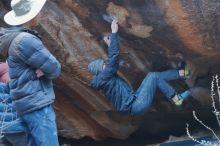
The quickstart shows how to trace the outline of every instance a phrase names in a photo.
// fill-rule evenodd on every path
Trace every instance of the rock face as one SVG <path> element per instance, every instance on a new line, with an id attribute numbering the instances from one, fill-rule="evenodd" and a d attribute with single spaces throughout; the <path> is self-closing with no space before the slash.
<path id="1" fill-rule="evenodd" d="M 55 107 L 57 115 L 57 121 L 60 135 L 67 138 L 74 138 L 79 139 L 85 137 L 91 137 L 95 139 L 101 139 L 109 137 L 124 139 L 137 130 L 143 121 L 147 126 L 141 130 L 150 135 L 160 135 L 169 134 L 173 131 L 180 131 L 184 132 L 185 123 L 192 121 L 191 109 L 201 109 L 201 116 L 205 118 L 209 118 L 208 114 L 203 112 L 204 107 L 209 107 L 209 93 L 211 75 L 215 74 L 220 72 L 220 42 L 220 4 L 219 0 L 146 0 L 127 0 L 125 1 L 119 0 L 49 0 L 43 10 L 43 16 L 40 25 L 37 29 L 42 36 L 46 46 L 58 59 L 62 65 L 62 72 L 58 79 L 55 80 L 56 98 Z M 188 86 L 195 90 L 195 97 L 188 100 L 184 105 L 182 111 L 179 111 L 166 100 L 161 93 L 157 94 L 153 103 L 152 107 L 142 120 L 115 112 L 111 105 L 99 92 L 95 91 L 89 87 L 89 82 L 92 78 L 87 69 L 88 63 L 96 58 L 106 58 L 106 47 L 100 38 L 111 30 L 106 18 L 109 14 L 117 17 L 119 21 L 120 27 L 119 36 L 120 34 L 121 59 L 120 61 L 121 67 L 119 72 L 136 90 L 145 76 L 150 71 L 158 71 L 170 68 L 177 68 L 180 61 L 185 60 L 189 63 L 192 69 L 192 79 L 186 81 L 186 84 L 179 81 L 172 82 L 177 91 L 181 91 Z M 1 16 L 4 15 L 6 6 L 1 5 Z M 198 98 L 196 93 L 201 93 Z M 167 124 L 166 120 L 171 123 Z M 204 100 L 208 102 L 200 102 Z"/>

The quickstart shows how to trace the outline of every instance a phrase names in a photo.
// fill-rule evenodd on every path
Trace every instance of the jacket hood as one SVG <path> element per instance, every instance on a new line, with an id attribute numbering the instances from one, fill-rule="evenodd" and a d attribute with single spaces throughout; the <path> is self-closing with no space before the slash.
<path id="1" fill-rule="evenodd" d="M 4 28 L 0 28 L 0 52 L 1 56 L 6 57 L 7 57 L 8 51 L 9 48 L 12 41 L 16 36 L 16 34 L 17 36 L 19 32 L 15 31 L 13 31 L 10 29 Z"/>
<path id="2" fill-rule="evenodd" d="M 18 27 L 14 27 L 6 28 L 0 27 L 0 55 L 3 57 L 7 57 L 8 52 L 10 45 L 13 40 L 18 34 L 22 32 L 26 32 L 32 34 L 36 36 L 40 39 L 41 39 L 40 36 L 39 36 L 37 31 L 26 28 L 19 26 Z"/>

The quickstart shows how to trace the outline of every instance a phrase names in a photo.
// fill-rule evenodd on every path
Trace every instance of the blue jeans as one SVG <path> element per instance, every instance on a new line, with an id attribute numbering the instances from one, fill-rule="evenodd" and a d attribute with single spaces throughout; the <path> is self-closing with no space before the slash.
<path id="1" fill-rule="evenodd" d="M 59 146 L 58 140 L 57 129 L 55 118 L 55 113 L 51 104 L 39 110 L 26 114 L 21 117 L 22 119 L 26 124 L 30 133 L 29 142 L 30 143 L 34 143 L 29 145 L 37 146 Z"/>
<path id="2" fill-rule="evenodd" d="M 7 140 L 8 141 L 14 146 L 30 146 L 32 145 L 28 145 L 28 137 L 27 139 L 28 135 L 28 134 L 24 132 L 19 132 L 21 133 L 16 133 L 4 134 L 4 135 Z"/>
<path id="3" fill-rule="evenodd" d="M 164 95 L 168 98 L 172 97 L 175 93 L 175 90 L 166 82 L 168 81 L 178 79 L 180 78 L 179 73 L 177 70 L 166 70 L 168 71 L 160 72 L 152 72 L 148 73 L 148 74 L 142 82 L 140 86 L 136 92 L 136 98 L 133 103 L 131 107 L 131 114 L 142 114 L 146 112 L 150 106 L 154 97 L 157 87 L 161 90 Z"/>

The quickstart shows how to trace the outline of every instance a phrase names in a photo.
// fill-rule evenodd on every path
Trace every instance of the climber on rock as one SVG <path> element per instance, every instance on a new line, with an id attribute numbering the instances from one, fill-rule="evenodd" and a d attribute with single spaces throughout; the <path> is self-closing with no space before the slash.
<path id="1" fill-rule="evenodd" d="M 180 94 L 176 93 L 176 92 L 168 83 L 168 81 L 185 78 L 189 77 L 189 71 L 186 65 L 183 69 L 177 70 L 174 69 L 161 72 L 152 72 L 148 73 L 144 80 L 142 82 L 139 88 L 135 91 L 131 88 L 125 80 L 117 74 L 119 66 L 119 55 L 118 30 L 118 22 L 115 18 L 112 22 L 111 27 L 112 32 L 110 36 L 106 36 L 103 38 L 108 46 L 108 58 L 105 62 L 103 59 L 97 59 L 93 61 L 88 65 L 88 70 L 95 76 L 91 82 L 91 86 L 96 89 L 101 91 L 118 111 L 131 113 L 132 115 L 137 114 L 142 114 L 146 112 L 149 108 L 153 100 L 157 87 L 158 87 L 169 100 L 177 106 L 181 106 L 183 102 L 190 94 L 188 90 Z"/>

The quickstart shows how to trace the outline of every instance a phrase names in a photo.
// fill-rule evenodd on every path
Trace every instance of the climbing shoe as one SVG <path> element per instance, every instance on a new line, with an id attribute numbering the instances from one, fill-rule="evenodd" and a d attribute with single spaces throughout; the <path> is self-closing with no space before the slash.
<path id="1" fill-rule="evenodd" d="M 186 62 L 182 62 L 181 65 L 180 70 L 183 70 L 183 76 L 181 76 L 185 79 L 189 79 L 191 74 L 191 73 L 190 69 Z"/>
<path id="2" fill-rule="evenodd" d="M 181 106 L 183 102 L 183 101 L 182 97 L 178 94 L 177 94 L 172 98 L 171 99 L 172 103 L 176 105 L 177 106 Z"/>
<path id="3" fill-rule="evenodd" d="M 186 65 L 185 64 L 184 71 L 184 76 L 183 76 L 185 79 L 189 79 L 190 77 L 190 70 L 188 66 Z"/>
<path id="4" fill-rule="evenodd" d="M 171 101 L 177 106 L 181 106 L 184 100 L 186 99 L 191 95 L 189 90 L 184 91 L 183 93 L 179 94 L 175 94 L 174 97 L 171 98 Z"/>

